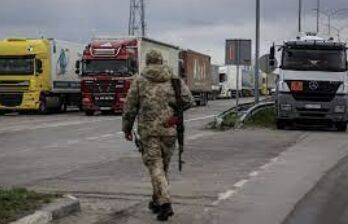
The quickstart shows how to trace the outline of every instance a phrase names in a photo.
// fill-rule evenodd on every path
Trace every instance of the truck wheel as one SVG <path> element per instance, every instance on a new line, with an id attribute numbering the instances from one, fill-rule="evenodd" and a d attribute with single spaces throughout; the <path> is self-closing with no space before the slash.
<path id="1" fill-rule="evenodd" d="M 96 111 L 90 110 L 86 110 L 85 113 L 86 116 L 93 116 L 95 112 Z"/>
<path id="2" fill-rule="evenodd" d="M 340 123 L 336 123 L 336 125 L 337 131 L 342 132 L 346 132 L 347 128 L 347 122 L 338 122 Z"/>
<path id="3" fill-rule="evenodd" d="M 0 110 L 0 116 L 4 115 L 5 113 L 5 112 Z"/>
<path id="4" fill-rule="evenodd" d="M 40 101 L 39 108 L 38 110 L 39 114 L 46 115 L 44 114 L 48 114 L 48 108 L 46 102 L 42 101 Z"/>
<path id="5" fill-rule="evenodd" d="M 285 121 L 280 119 L 277 119 L 276 123 L 277 129 L 281 130 L 285 129 L 286 125 Z"/>
<path id="6" fill-rule="evenodd" d="M 62 99 L 61 103 L 60 104 L 59 112 L 62 113 L 66 112 L 67 110 L 67 104 L 65 99 Z"/>
<path id="7" fill-rule="evenodd" d="M 201 106 L 201 100 L 197 101 L 196 102 L 196 106 Z"/>

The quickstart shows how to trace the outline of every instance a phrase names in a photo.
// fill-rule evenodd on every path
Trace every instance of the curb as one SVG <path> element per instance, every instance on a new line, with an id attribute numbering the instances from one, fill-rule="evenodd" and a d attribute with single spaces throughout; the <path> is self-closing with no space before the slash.
<path id="1" fill-rule="evenodd" d="M 49 204 L 45 207 L 31 215 L 29 215 L 16 221 L 9 223 L 12 224 L 47 224 L 54 220 L 56 220 L 67 216 L 73 213 L 77 212 L 81 210 L 80 205 L 80 203 L 78 199 L 70 195 L 67 195 L 63 197 L 65 198 L 58 199 L 53 202 Z"/>

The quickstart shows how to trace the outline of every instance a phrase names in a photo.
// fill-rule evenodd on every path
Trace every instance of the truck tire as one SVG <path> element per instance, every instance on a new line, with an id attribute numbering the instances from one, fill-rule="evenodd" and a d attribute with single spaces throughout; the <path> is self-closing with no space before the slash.
<path id="1" fill-rule="evenodd" d="M 67 103 L 65 99 L 63 97 L 61 100 L 59 111 L 61 113 L 63 113 L 67 111 Z"/>
<path id="2" fill-rule="evenodd" d="M 93 116 L 95 112 L 96 111 L 90 110 L 86 110 L 85 113 L 86 116 Z"/>
<path id="3" fill-rule="evenodd" d="M 347 128 L 347 122 L 338 122 L 337 124 L 336 122 L 336 127 L 338 132 L 346 132 Z"/>
<path id="4" fill-rule="evenodd" d="M 284 130 L 286 126 L 286 122 L 285 121 L 281 119 L 277 119 L 276 124 L 278 130 Z"/>
<path id="5" fill-rule="evenodd" d="M 38 110 L 39 114 L 44 115 L 48 114 L 49 110 L 48 109 L 47 103 L 44 101 L 40 101 L 39 108 Z"/>

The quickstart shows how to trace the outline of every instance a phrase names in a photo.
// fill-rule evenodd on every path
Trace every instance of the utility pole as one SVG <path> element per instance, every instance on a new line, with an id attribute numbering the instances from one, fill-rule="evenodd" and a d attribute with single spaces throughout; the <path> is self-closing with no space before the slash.
<path id="1" fill-rule="evenodd" d="M 302 0 L 299 0 L 299 32 L 302 32 Z"/>
<path id="2" fill-rule="evenodd" d="M 260 0 L 256 0 L 256 42 L 255 47 L 256 45 L 255 54 L 255 103 L 259 103 L 259 61 L 260 43 Z"/>
<path id="3" fill-rule="evenodd" d="M 130 0 L 130 10 L 129 23 L 129 27 L 128 34 L 131 36 L 146 36 L 146 31 L 145 12 L 145 4 L 144 0 Z"/>
<path id="4" fill-rule="evenodd" d="M 320 13 L 320 0 L 317 0 L 317 33 L 319 33 L 320 29 L 319 31 L 320 28 L 319 27 Z"/>

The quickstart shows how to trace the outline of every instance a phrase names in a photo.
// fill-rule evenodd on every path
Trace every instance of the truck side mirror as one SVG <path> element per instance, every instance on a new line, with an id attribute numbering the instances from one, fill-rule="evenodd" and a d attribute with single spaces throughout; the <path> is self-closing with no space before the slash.
<path id="1" fill-rule="evenodd" d="M 43 68 L 42 67 L 43 65 L 41 60 L 40 59 L 36 59 L 35 61 L 36 67 L 36 72 L 39 74 L 43 73 Z"/>
<path id="2" fill-rule="evenodd" d="M 80 69 L 81 63 L 79 60 L 75 62 L 75 73 L 78 75 L 80 75 Z"/>

